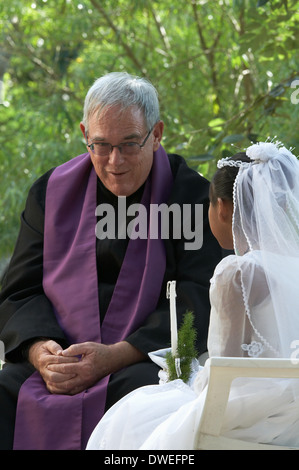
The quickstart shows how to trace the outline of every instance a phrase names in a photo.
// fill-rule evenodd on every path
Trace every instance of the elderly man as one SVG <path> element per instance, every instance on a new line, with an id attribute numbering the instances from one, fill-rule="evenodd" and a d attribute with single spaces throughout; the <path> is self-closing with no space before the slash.
<path id="1" fill-rule="evenodd" d="M 167 281 L 177 279 L 178 325 L 187 309 L 194 312 L 198 338 L 197 347 L 199 354 L 205 351 L 209 316 L 209 280 L 221 256 L 220 248 L 210 231 L 207 219 L 209 182 L 187 167 L 180 155 L 167 155 L 160 143 L 163 132 L 156 90 L 147 80 L 121 73 L 112 73 L 98 79 L 87 93 L 81 127 L 88 152 L 69 161 L 43 175 L 31 188 L 21 220 L 20 234 L 3 286 L 0 302 L 0 338 L 5 344 L 6 364 L 0 375 L 0 449 L 83 449 L 93 428 L 105 411 L 120 398 L 137 387 L 158 382 L 157 366 L 148 360 L 148 352 L 170 345 L 170 333 L 168 302 L 165 295 Z M 144 236 L 145 226 L 147 235 L 158 222 L 153 220 L 153 208 L 162 207 L 190 208 L 189 233 L 197 234 L 199 222 L 196 209 L 203 207 L 200 223 L 203 236 L 200 244 L 191 245 L 183 226 L 179 237 L 174 223 L 163 237 L 162 223 L 151 232 L 160 236 Z M 188 219 L 175 213 L 173 219 L 176 224 L 186 224 Z M 138 217 L 137 206 L 145 217 Z"/>

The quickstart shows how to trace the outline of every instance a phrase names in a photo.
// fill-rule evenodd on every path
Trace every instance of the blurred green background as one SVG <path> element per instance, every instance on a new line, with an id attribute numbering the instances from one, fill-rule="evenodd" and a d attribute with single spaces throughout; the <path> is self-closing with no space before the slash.
<path id="1" fill-rule="evenodd" d="M 298 117 L 299 113 L 299 75 L 298 38 L 299 2 L 292 0 L 104 0 L 11 0 L 0 3 L 0 266 L 11 255 L 18 231 L 20 214 L 24 206 L 28 190 L 34 180 L 50 168 L 86 151 L 79 127 L 85 94 L 96 78 L 110 71 L 123 71 L 148 77 L 160 92 L 161 116 L 165 123 L 165 135 L 162 143 L 166 150 L 183 155 L 190 165 L 209 179 L 214 172 L 217 159 L 237 152 L 253 142 L 275 136 L 289 147 L 295 147 L 294 154 L 299 155 Z"/>

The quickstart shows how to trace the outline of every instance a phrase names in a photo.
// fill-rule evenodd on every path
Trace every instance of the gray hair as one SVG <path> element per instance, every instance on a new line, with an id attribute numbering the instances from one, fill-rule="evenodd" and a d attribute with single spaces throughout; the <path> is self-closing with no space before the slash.
<path id="1" fill-rule="evenodd" d="M 148 131 L 159 121 L 160 117 L 158 95 L 156 89 L 149 81 L 144 78 L 131 75 L 125 72 L 111 72 L 96 80 L 89 90 L 85 98 L 84 109 L 83 122 L 84 123 L 86 135 L 88 131 L 88 122 L 90 117 L 96 112 L 100 113 L 105 108 L 111 107 L 116 105 L 120 106 L 123 111 L 132 106 L 137 106 L 143 113 Z"/>

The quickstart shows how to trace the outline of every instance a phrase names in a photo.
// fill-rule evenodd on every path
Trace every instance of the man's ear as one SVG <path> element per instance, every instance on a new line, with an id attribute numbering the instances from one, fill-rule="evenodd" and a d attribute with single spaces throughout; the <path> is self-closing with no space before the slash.
<path id="1" fill-rule="evenodd" d="M 164 127 L 164 122 L 160 120 L 157 123 L 154 127 L 153 131 L 154 139 L 154 151 L 157 151 L 158 147 L 159 149 L 160 141 L 161 143 Z"/>
<path id="2" fill-rule="evenodd" d="M 87 136 L 85 132 L 85 127 L 82 121 L 80 124 L 80 128 L 85 140 L 86 140 L 87 143 Z"/>
<path id="3" fill-rule="evenodd" d="M 220 221 L 224 223 L 228 223 L 231 224 L 233 211 L 233 205 L 231 200 L 219 198 L 217 199 L 218 205 L 218 216 Z"/>

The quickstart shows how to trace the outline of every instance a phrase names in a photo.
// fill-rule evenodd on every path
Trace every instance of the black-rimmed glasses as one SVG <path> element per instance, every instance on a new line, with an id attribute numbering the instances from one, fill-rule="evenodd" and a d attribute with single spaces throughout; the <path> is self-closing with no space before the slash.
<path id="1" fill-rule="evenodd" d="M 118 145 L 112 145 L 106 142 L 94 142 L 87 145 L 95 155 L 102 157 L 108 156 L 113 150 L 113 148 L 118 148 L 121 153 L 126 156 L 132 156 L 137 155 L 140 151 L 145 145 L 153 129 L 151 128 L 144 140 L 141 144 L 134 142 L 125 142 Z"/>

